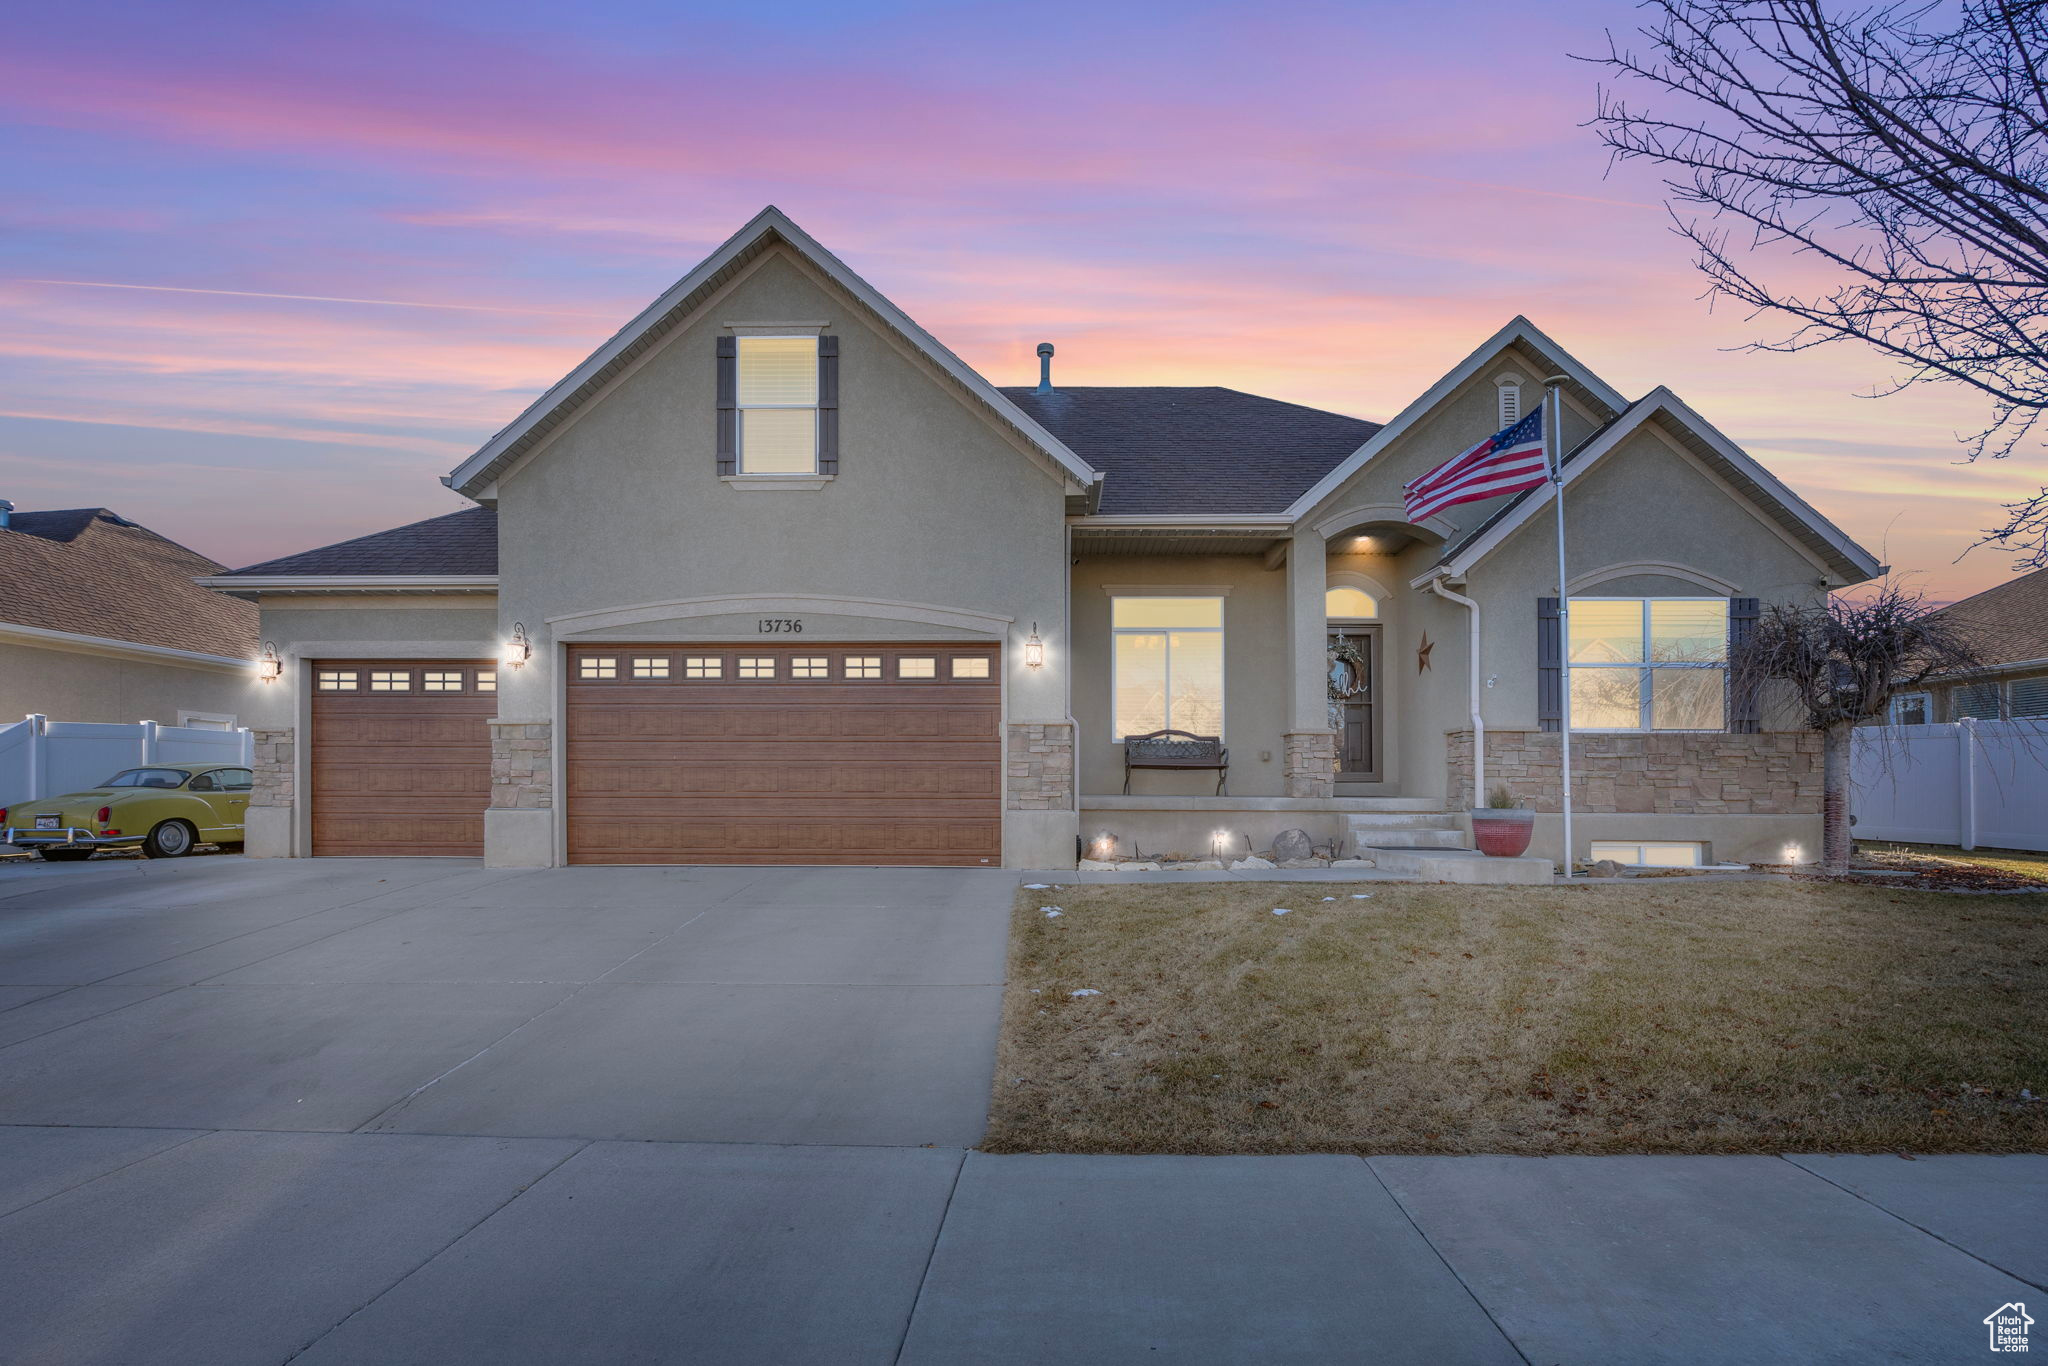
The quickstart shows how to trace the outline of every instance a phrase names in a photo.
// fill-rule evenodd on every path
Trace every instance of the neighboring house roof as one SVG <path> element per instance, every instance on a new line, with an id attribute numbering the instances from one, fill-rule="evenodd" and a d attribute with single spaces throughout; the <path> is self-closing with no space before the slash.
<path id="1" fill-rule="evenodd" d="M 1954 625 L 1974 645 L 1988 668 L 2048 659 L 2048 569 L 2041 569 L 2015 578 L 1944 608 L 1934 615 Z"/>
<path id="2" fill-rule="evenodd" d="M 1098 474 L 1066 445 L 1025 414 L 972 369 L 771 204 L 526 409 L 442 482 L 473 497 L 647 350 L 684 321 L 696 307 L 759 256 L 779 244 L 787 246 L 854 298 L 874 319 L 909 343 L 970 395 L 991 415 L 1060 467 L 1082 489 L 1095 484 Z"/>
<path id="3" fill-rule="evenodd" d="M 1064 387 L 1045 392 L 1023 386 L 999 391 L 1104 475 L 1099 513 L 1104 515 L 1282 513 L 1306 490 L 1380 429 L 1377 423 L 1221 387 Z"/>
<path id="4" fill-rule="evenodd" d="M 253 606 L 197 585 L 194 578 L 221 570 L 219 564 L 102 507 L 12 513 L 0 534 L 0 623 L 57 633 L 239 660 L 252 658 L 257 645 L 257 611 Z"/>
<path id="5" fill-rule="evenodd" d="M 216 582 L 275 577 L 433 576 L 490 576 L 498 573 L 497 514 L 493 509 L 475 507 L 230 571 L 216 576 Z"/>
<path id="6" fill-rule="evenodd" d="M 1664 430 L 1805 548 L 1846 586 L 1881 575 L 1886 567 L 1669 391 L 1661 386 L 1616 415 L 1565 458 L 1566 489 L 1615 450 L 1630 435 L 1654 419 L 1662 419 Z M 1416 582 L 1439 576 L 1459 578 L 1551 502 L 1553 484 L 1548 483 L 1516 495 L 1474 529 L 1446 547 L 1437 564 Z"/>

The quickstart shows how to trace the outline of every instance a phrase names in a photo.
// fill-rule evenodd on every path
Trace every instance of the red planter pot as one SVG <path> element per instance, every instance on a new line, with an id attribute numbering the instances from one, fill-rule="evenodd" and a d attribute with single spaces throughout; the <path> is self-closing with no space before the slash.
<path id="1" fill-rule="evenodd" d="M 1481 853 L 1494 857 L 1519 857 L 1527 851 L 1533 834 L 1534 811 L 1521 809 L 1479 808 L 1471 812 L 1475 844 Z"/>

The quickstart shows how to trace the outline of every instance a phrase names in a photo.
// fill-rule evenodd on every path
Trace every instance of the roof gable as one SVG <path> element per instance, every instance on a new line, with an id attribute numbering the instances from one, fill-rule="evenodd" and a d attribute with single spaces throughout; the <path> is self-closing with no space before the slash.
<path id="1" fill-rule="evenodd" d="M 1062 469 L 1077 487 L 1086 488 L 1099 479 L 1095 470 L 902 311 L 771 204 L 577 366 L 442 481 L 457 491 L 472 497 L 575 412 L 637 358 L 677 328 L 711 294 L 777 245 L 785 246 L 844 291 L 886 329 L 899 336 L 976 401 L 992 420 L 1007 428 Z"/>
<path id="2" fill-rule="evenodd" d="M 1564 459 L 1564 478 L 1567 488 L 1622 446 L 1625 439 L 1653 420 L 1661 420 L 1685 447 L 1841 580 L 1838 588 L 1881 575 L 1886 567 L 1671 392 L 1660 386 L 1606 423 Z M 1515 496 L 1490 517 L 1450 547 L 1424 578 L 1461 577 L 1549 504 L 1554 486 L 1549 482 Z"/>
<path id="3" fill-rule="evenodd" d="M 1603 419 L 1625 410 L 1627 400 L 1520 314 L 1475 349 L 1342 462 L 1338 463 L 1287 508 L 1289 517 L 1302 518 L 1382 452 L 1389 448 L 1479 373 L 1498 362 L 1506 351 L 1519 347 L 1569 379 L 1568 390 Z"/>

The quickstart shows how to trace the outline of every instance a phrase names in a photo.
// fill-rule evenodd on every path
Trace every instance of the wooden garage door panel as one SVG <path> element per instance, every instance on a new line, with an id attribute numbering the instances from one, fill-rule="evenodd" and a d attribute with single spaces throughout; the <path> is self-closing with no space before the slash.
<path id="1" fill-rule="evenodd" d="M 566 711 L 568 838 L 571 863 L 774 863 L 982 865 L 1000 862 L 1003 769 L 996 650 L 988 645 L 815 645 L 609 646 L 571 649 Z M 666 678 L 629 677 L 634 666 Z M 685 665 L 707 672 L 718 677 L 687 677 Z M 773 677 L 740 678 L 741 668 Z"/>
<path id="2" fill-rule="evenodd" d="M 488 661 L 402 661 L 358 660 L 315 662 L 311 733 L 312 852 L 327 856 L 406 855 L 481 855 L 484 811 L 491 799 L 489 721 L 497 710 L 496 696 L 482 681 L 495 679 L 495 665 Z M 429 673 L 456 678 L 460 691 L 423 691 Z M 372 678 L 377 674 L 402 675 L 404 690 L 371 691 Z M 324 675 L 352 675 L 353 688 L 322 687 Z"/>

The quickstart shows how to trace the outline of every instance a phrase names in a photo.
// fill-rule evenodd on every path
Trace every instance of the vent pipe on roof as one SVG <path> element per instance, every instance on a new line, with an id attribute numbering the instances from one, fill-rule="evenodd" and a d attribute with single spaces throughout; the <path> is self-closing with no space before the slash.
<path id="1" fill-rule="evenodd" d="M 1037 393 L 1048 394 L 1054 392 L 1051 377 L 1051 364 L 1055 349 L 1052 343 L 1042 342 L 1035 348 L 1040 361 L 1041 372 L 1037 389 Z"/>
<path id="2" fill-rule="evenodd" d="M 0 499 L 0 530 L 10 526 L 11 514 L 16 508 L 12 500 Z"/>

